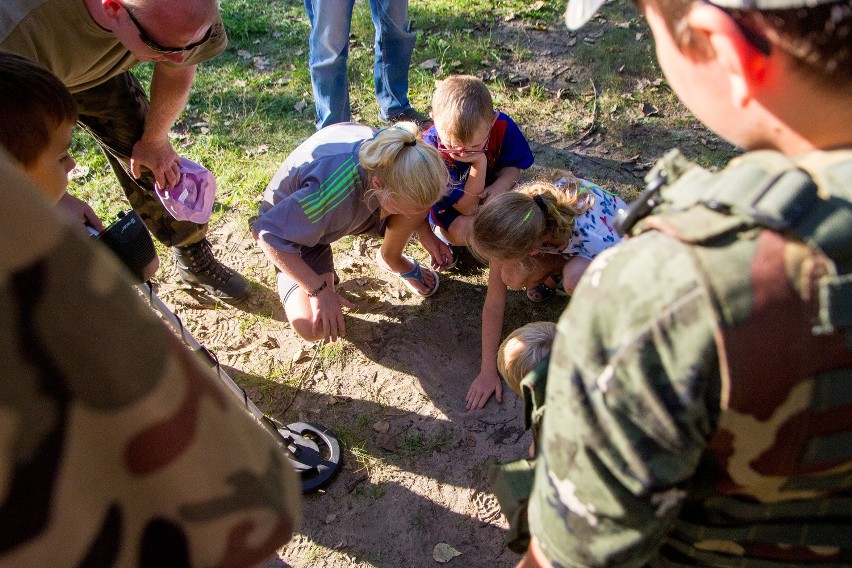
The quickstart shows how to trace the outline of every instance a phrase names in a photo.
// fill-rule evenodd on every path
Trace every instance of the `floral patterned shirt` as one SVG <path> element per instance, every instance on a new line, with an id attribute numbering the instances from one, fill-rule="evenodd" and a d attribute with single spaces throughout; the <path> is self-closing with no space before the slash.
<path id="1" fill-rule="evenodd" d="M 581 191 L 588 191 L 593 193 L 595 197 L 593 206 L 586 212 L 575 219 L 573 232 L 565 248 L 551 247 L 543 247 L 539 250 L 547 253 L 560 254 L 566 258 L 579 257 L 591 260 L 604 250 L 612 246 L 621 240 L 613 225 L 614 219 L 618 212 L 627 208 L 626 203 L 616 195 L 608 192 L 592 182 L 585 180 L 581 180 Z"/>

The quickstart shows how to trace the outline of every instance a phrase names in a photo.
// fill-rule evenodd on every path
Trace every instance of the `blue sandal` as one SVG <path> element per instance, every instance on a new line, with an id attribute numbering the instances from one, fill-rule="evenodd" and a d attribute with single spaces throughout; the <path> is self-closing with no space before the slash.
<path id="1" fill-rule="evenodd" d="M 439 284 L 439 278 L 436 272 L 427 267 L 426 269 L 434 276 L 434 285 L 428 293 L 423 293 L 407 280 L 413 279 L 419 282 L 425 286 L 426 284 L 423 275 L 423 268 L 416 260 L 409 256 L 403 255 L 403 258 L 413 263 L 414 267 L 409 271 L 405 273 L 392 273 L 400 278 L 409 289 L 414 293 L 424 297 L 430 297 L 438 290 Z"/>

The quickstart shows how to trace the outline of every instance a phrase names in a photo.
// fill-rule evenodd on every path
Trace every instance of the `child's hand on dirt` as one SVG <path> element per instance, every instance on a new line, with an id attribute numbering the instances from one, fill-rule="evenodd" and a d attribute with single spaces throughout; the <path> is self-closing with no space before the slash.
<path id="1" fill-rule="evenodd" d="M 500 376 L 495 372 L 481 372 L 472 383 L 466 396 L 466 410 L 477 410 L 483 408 L 493 393 L 498 403 L 502 403 L 502 384 Z"/>
<path id="2" fill-rule="evenodd" d="M 430 255 L 430 265 L 433 270 L 442 271 L 451 265 L 453 261 L 453 253 L 451 248 L 434 234 L 431 230 L 426 231 L 418 231 L 418 236 L 422 245 Z"/>
<path id="3" fill-rule="evenodd" d="M 426 248 L 430 255 L 430 260 L 432 269 L 440 271 L 443 271 L 453 263 L 453 252 L 448 245 L 447 245 L 439 239 L 435 239 L 436 242 L 429 247 Z"/>
<path id="4" fill-rule="evenodd" d="M 322 328 L 325 343 L 345 337 L 345 324 L 341 307 L 354 308 L 354 304 L 331 288 L 326 288 L 315 297 L 309 298 L 313 308 L 313 328 L 315 332 Z"/>

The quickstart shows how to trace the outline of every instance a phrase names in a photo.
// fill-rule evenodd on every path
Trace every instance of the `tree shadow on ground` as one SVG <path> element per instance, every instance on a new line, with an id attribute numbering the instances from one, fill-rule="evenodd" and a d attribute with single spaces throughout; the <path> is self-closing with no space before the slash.
<path id="1" fill-rule="evenodd" d="M 445 275 L 437 294 L 414 307 L 405 305 L 391 306 L 384 311 L 389 316 L 376 322 L 353 313 L 347 320 L 347 339 L 369 359 L 383 366 L 417 378 L 425 394 L 443 412 L 452 419 L 465 417 L 464 399 L 472 380 L 478 375 L 481 361 L 481 312 L 486 290 L 486 286 L 479 286 Z M 504 335 L 513 329 L 530 321 L 545 320 L 555 321 L 565 304 L 563 298 L 555 298 L 550 302 L 535 304 L 528 301 L 523 292 L 510 292 L 504 322 Z M 493 400 L 483 409 L 484 413 L 501 412 L 504 405 L 495 404 Z"/>
<path id="2" fill-rule="evenodd" d="M 280 566 L 287 561 L 339 557 L 386 567 L 434 565 L 432 549 L 439 541 L 454 545 L 464 554 L 466 566 L 512 566 L 518 557 L 505 549 L 499 508 L 485 486 L 487 462 L 516 459 L 530 443 L 520 424 L 520 400 L 512 400 L 512 418 L 494 424 L 481 416 L 463 429 L 451 420 L 384 403 L 393 396 L 393 383 L 384 392 L 379 383 L 370 394 L 379 401 L 323 394 L 314 380 L 298 386 L 282 384 L 228 367 L 223 368 L 237 383 L 256 385 L 246 390 L 263 411 L 284 423 L 310 420 L 334 431 L 345 450 L 343 466 L 337 476 L 322 491 L 305 496 L 303 511 L 304 519 L 296 537 L 282 550 L 279 560 L 270 560 L 269 566 Z M 457 489 L 463 488 L 468 498 L 458 499 Z M 375 424 L 386 423 L 386 431 L 377 432 Z M 285 410 L 280 408 L 282 401 L 289 401 Z M 419 473 L 415 479 L 405 472 Z"/>

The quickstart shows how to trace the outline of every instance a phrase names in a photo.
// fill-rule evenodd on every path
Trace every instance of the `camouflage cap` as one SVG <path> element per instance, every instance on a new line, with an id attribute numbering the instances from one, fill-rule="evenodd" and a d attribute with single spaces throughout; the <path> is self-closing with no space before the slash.
<path id="1" fill-rule="evenodd" d="M 749 10 L 779 10 L 797 8 L 804 8 L 837 2 L 842 0 L 704 0 L 721 8 Z M 565 14 L 565 19 L 567 27 L 572 30 L 577 30 L 590 20 L 606 0 L 570 0 Z"/>

